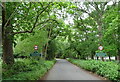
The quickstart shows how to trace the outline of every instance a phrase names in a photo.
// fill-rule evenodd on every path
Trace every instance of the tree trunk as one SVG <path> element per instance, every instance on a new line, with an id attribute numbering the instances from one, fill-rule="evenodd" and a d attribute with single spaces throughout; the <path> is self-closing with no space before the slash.
<path id="1" fill-rule="evenodd" d="M 46 46 L 45 51 L 45 60 L 47 56 L 48 47 L 50 40 L 48 40 L 45 46 Z M 52 30 L 52 28 L 47 29 L 48 31 L 48 39 L 50 39 Z"/>
<path id="2" fill-rule="evenodd" d="M 102 61 L 104 61 L 104 57 L 101 57 Z"/>
<path id="3" fill-rule="evenodd" d="M 117 60 L 119 61 L 120 64 L 120 57 L 119 55 Z"/>
<path id="4" fill-rule="evenodd" d="M 46 60 L 47 55 L 48 43 L 48 41 L 45 45 L 45 50 L 44 57 Z"/>
<path id="5" fill-rule="evenodd" d="M 117 60 L 117 56 L 115 56 L 115 60 Z"/>
<path id="6" fill-rule="evenodd" d="M 109 55 L 109 59 L 111 62 L 111 57 Z"/>
<path id="7" fill-rule="evenodd" d="M 95 60 L 94 59 L 94 55 L 91 55 L 91 59 Z"/>
<path id="8" fill-rule="evenodd" d="M 75 48 L 77 47 L 74 47 L 74 49 L 78 54 L 79 59 L 80 59 L 81 53 L 80 51 Z"/>
<path id="9" fill-rule="evenodd" d="M 97 57 L 97 60 L 99 60 L 99 57 Z"/>
<path id="10" fill-rule="evenodd" d="M 120 48 L 118 48 L 118 52 L 117 61 L 119 61 L 120 64 Z"/>
<path id="11" fill-rule="evenodd" d="M 5 27 L 6 20 L 6 16 L 5 3 L 3 3 L 1 4 L 5 7 L 3 8 L 2 9 L 2 41 L 3 55 L 3 63 L 8 64 L 13 64 L 14 62 L 13 49 L 12 40 L 13 36 L 9 34 L 12 30 L 11 28 L 12 28 L 10 25 L 10 20 L 9 22 Z M 11 30 L 11 31 L 10 32 L 10 30 Z"/>
<path id="12" fill-rule="evenodd" d="M 8 38 L 6 34 L 3 39 L 2 46 L 3 44 L 3 62 L 7 64 L 13 64 L 14 62 L 13 50 L 12 41 L 13 40 L 9 39 L 9 36 Z"/>
<path id="13" fill-rule="evenodd" d="M 98 32 L 99 36 L 99 41 L 100 39 L 99 44 L 102 45 L 102 23 L 100 22 L 98 22 L 98 27 L 99 25 L 98 29 L 99 33 Z M 104 61 L 104 57 L 101 57 L 101 60 Z"/>
<path id="14" fill-rule="evenodd" d="M 82 59 L 85 60 L 86 60 L 86 57 L 83 55 Z"/>

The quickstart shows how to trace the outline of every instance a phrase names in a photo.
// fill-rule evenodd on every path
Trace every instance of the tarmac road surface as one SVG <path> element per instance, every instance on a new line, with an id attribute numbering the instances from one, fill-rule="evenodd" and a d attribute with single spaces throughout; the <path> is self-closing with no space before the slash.
<path id="1" fill-rule="evenodd" d="M 56 63 L 50 71 L 44 76 L 43 80 L 102 80 L 104 79 L 94 74 L 91 74 L 91 73 L 80 68 L 72 64 L 66 60 L 62 59 L 57 59 L 57 62 Z"/>

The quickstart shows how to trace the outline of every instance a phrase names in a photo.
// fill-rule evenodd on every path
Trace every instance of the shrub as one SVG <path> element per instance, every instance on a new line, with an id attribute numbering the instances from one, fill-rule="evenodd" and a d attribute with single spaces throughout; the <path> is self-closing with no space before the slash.
<path id="1" fill-rule="evenodd" d="M 37 80 L 41 78 L 50 68 L 54 65 L 55 61 L 51 61 L 39 60 L 40 61 L 33 59 L 22 59 L 18 61 L 17 61 L 11 66 L 4 64 L 3 65 L 3 73 L 2 71 L 3 80 Z"/>
<path id="2" fill-rule="evenodd" d="M 95 60 L 82 60 L 71 59 L 67 60 L 75 64 L 80 67 L 90 71 L 95 72 L 98 74 L 107 78 L 110 80 L 112 80 L 117 81 L 119 77 L 118 74 L 118 64 L 114 62 L 106 62 Z"/>

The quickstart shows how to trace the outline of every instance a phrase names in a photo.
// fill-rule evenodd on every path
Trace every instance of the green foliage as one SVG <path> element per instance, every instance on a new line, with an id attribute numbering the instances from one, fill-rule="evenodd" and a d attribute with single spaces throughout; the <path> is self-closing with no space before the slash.
<path id="1" fill-rule="evenodd" d="M 10 12 L 7 17 L 9 17 L 11 13 L 15 10 L 15 7 L 17 7 L 16 10 L 15 15 L 16 16 L 12 17 L 11 23 L 13 26 L 13 32 L 16 32 L 30 30 L 33 26 L 35 23 L 35 28 L 33 32 L 34 33 L 28 34 L 18 34 L 14 36 L 14 40 L 15 52 L 16 53 L 27 56 L 34 51 L 33 47 L 35 46 L 33 45 L 38 45 L 39 49 L 39 52 L 41 52 L 48 39 L 50 40 L 59 39 L 59 40 L 55 42 L 59 42 L 64 38 L 68 44 L 67 47 L 64 46 L 59 49 L 57 48 L 55 43 L 51 43 L 51 44 L 47 46 L 49 47 L 47 52 L 48 56 L 55 57 L 55 54 L 58 54 L 64 58 L 69 56 L 72 57 L 76 57 L 81 56 L 82 59 L 86 59 L 88 57 L 94 56 L 95 52 L 98 48 L 98 42 L 101 42 L 104 47 L 106 54 L 107 52 L 109 56 L 115 56 L 118 54 L 118 50 L 117 50 L 119 46 L 117 46 L 118 42 L 117 37 L 119 35 L 117 31 L 118 31 L 118 23 L 119 25 L 118 18 L 118 8 L 117 3 L 113 5 L 106 5 L 106 3 L 100 2 L 90 2 L 92 3 L 85 2 L 81 4 L 83 4 L 85 8 L 79 7 L 80 3 L 60 2 L 61 3 L 55 2 L 50 2 L 31 3 L 27 2 L 29 3 L 6 3 L 7 11 Z M 71 16 L 70 22 L 71 21 L 73 17 L 73 24 L 67 24 L 66 25 L 65 20 L 69 20 L 68 16 Z M 102 40 L 100 41 L 99 35 L 99 31 L 98 27 L 102 27 L 101 34 L 102 32 Z M 66 45 L 66 43 L 60 43 L 59 47 L 62 45 Z M 88 12 L 89 12 L 88 16 L 83 16 L 83 15 Z M 38 15 L 38 18 L 36 25 L 35 22 Z M 42 11 L 44 12 L 40 14 L 39 16 L 38 14 Z M 51 19 L 50 21 L 46 21 L 47 19 Z M 91 12 L 87 11 L 91 9 Z M 48 37 L 48 36 L 50 32 L 50 37 Z M 48 7 L 45 9 L 46 5 Z M 43 23 L 41 25 L 41 22 L 45 22 Z M 39 30 L 40 28 L 40 31 L 36 31 Z M 92 8 L 95 7 L 94 9 Z M 57 38 L 60 37 L 62 38 Z"/>
<path id="2" fill-rule="evenodd" d="M 67 58 L 77 58 L 77 52 L 71 49 L 70 50 L 66 50 L 65 53 L 66 54 L 62 57 Z"/>
<path id="3" fill-rule="evenodd" d="M 109 6 L 108 9 L 104 15 L 105 16 L 104 21 L 105 22 L 104 27 L 105 29 L 103 39 L 103 43 L 105 47 L 104 47 L 106 52 L 107 52 L 109 56 L 116 56 L 118 52 L 117 51 L 118 45 L 117 47 L 118 41 L 118 34 L 119 36 L 118 32 L 119 34 L 118 30 L 118 26 L 119 22 L 117 21 L 119 21 L 118 16 L 118 6 Z"/>
<path id="4" fill-rule="evenodd" d="M 118 81 L 119 80 L 118 71 L 118 64 L 115 62 L 106 62 L 95 60 L 81 60 L 69 59 L 69 61 L 73 63 L 74 64 L 75 64 L 80 67 L 82 68 L 96 73 L 109 79 L 114 81 Z"/>
<path id="5" fill-rule="evenodd" d="M 47 57 L 45 57 L 49 60 L 54 59 L 56 54 L 56 50 L 57 52 L 56 47 L 57 49 L 56 45 L 55 40 L 52 40 L 47 43 L 49 43 L 47 53 Z"/>
<path id="6" fill-rule="evenodd" d="M 106 5 L 106 3 L 102 2 L 89 2 L 91 3 L 86 2 L 82 3 L 83 9 L 79 7 L 81 3 L 61 2 L 41 2 L 37 3 L 24 2 L 20 3 L 5 3 L 6 5 L 6 20 L 7 18 L 8 20 L 10 16 L 10 22 L 11 28 L 3 30 L 8 30 L 4 33 L 10 32 L 14 32 L 29 31 L 35 26 L 33 33 L 27 33 L 14 35 L 14 38 L 12 37 L 15 48 L 14 49 L 14 53 L 19 54 L 19 56 L 23 55 L 25 56 L 29 56 L 29 54 L 34 52 L 34 45 L 38 45 L 38 53 L 42 52 L 43 47 L 47 45 L 46 44 L 48 41 L 47 59 L 51 60 L 55 57 L 65 58 L 69 57 L 70 58 L 75 58 L 86 59 L 87 57 L 91 57 L 95 55 L 95 51 L 99 53 L 98 47 L 98 43 L 101 42 L 104 48 L 103 52 L 105 52 L 110 56 L 115 56 L 119 54 L 118 50 L 119 48 L 119 40 L 118 38 L 120 34 L 119 35 L 118 28 L 119 23 L 118 14 L 118 3 L 117 3 L 113 5 Z M 43 75 L 53 64 L 53 61 L 43 61 L 38 58 L 37 57 L 37 61 L 33 59 L 29 60 L 17 60 L 13 66 L 9 66 L 3 65 L 3 75 L 4 79 L 16 79 L 21 80 L 19 79 L 32 80 L 37 79 Z M 88 70 L 90 70 L 108 78 L 111 80 L 116 80 L 118 79 L 117 74 L 117 67 L 116 63 L 91 60 L 83 61 L 85 60 L 70 60 L 74 63 Z M 102 27 L 101 34 L 102 32 L 102 39 L 100 39 L 98 35 L 99 31 L 98 27 Z M 73 17 L 73 24 L 67 24 L 66 25 L 65 20 L 72 22 L 71 21 Z M 85 18 L 83 15 L 88 12 L 90 16 L 85 15 Z M 51 19 L 50 21 L 46 21 L 47 19 Z M 9 37 L 10 39 L 12 34 L 10 34 Z M 70 15 L 70 20 L 67 16 L 69 17 Z M 38 20 L 36 21 L 37 16 Z M 44 8 L 47 7 L 46 9 Z M 95 7 L 94 9 L 92 8 Z M 50 33 L 50 38 L 49 36 Z"/>
<path id="7" fill-rule="evenodd" d="M 13 66 L 9 66 L 5 64 L 3 64 L 3 73 L 2 71 L 3 75 L 2 73 L 3 79 L 4 80 L 39 80 L 50 68 L 54 65 L 55 61 L 48 61 L 42 60 L 42 59 L 38 61 L 34 59 L 24 59 L 16 61 L 14 65 Z"/>
<path id="8" fill-rule="evenodd" d="M 2 48 L 0 46 L 0 58 L 2 55 Z"/>
<path id="9" fill-rule="evenodd" d="M 38 52 L 40 53 L 42 50 L 44 45 L 46 44 L 47 40 L 47 35 L 46 31 L 42 30 L 40 31 L 39 31 L 33 35 L 32 35 L 28 37 L 22 41 L 19 41 L 14 50 L 16 54 L 25 55 L 25 56 L 29 56 L 29 54 L 34 52 L 34 46 L 37 45 L 38 45 Z"/>
<path id="10" fill-rule="evenodd" d="M 119 54 L 118 51 L 117 44 L 119 44 L 118 38 L 119 34 L 118 29 L 119 22 L 118 15 L 118 3 L 117 3 L 113 5 L 109 5 L 109 7 L 106 3 L 100 2 L 101 3 L 95 2 L 88 3 L 86 2 L 84 3 L 83 3 L 86 9 L 78 7 L 79 3 L 76 3 L 76 8 L 74 7 L 75 8 L 68 7 L 70 8 L 68 13 L 72 15 L 74 18 L 74 24 L 68 25 L 70 31 L 67 34 L 69 38 L 68 41 L 71 44 L 75 44 L 71 46 L 70 45 L 70 50 L 69 52 L 77 51 L 80 56 L 80 58 L 85 59 L 88 57 L 91 57 L 95 55 L 95 51 L 99 52 L 98 47 L 100 46 L 97 44 L 101 43 L 104 48 L 103 52 L 107 53 L 109 57 L 110 56 L 115 56 Z M 96 8 L 92 11 L 92 12 L 88 14 L 89 16 L 85 18 L 83 17 L 82 19 L 83 13 L 87 13 L 90 11 L 88 11 L 89 9 L 92 10 L 91 6 Z M 100 40 L 99 33 L 99 27 L 102 27 L 101 34 L 102 32 L 102 37 Z M 105 4 L 107 6 L 105 8 Z M 68 53 L 68 50 L 67 51 Z"/>

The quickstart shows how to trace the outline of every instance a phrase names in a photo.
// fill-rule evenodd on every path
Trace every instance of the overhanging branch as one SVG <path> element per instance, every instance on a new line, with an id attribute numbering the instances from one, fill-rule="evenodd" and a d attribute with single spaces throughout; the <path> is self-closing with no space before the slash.
<path id="1" fill-rule="evenodd" d="M 35 22 L 31 30 L 32 32 L 36 26 L 39 16 L 49 7 L 50 4 L 48 4 L 48 6 L 47 6 L 39 13 L 38 14 L 36 18 Z"/>
<path id="2" fill-rule="evenodd" d="M 32 28 L 30 29 L 32 30 L 22 31 L 18 32 L 14 32 L 12 33 L 13 35 L 23 33 L 32 33 L 34 29 L 35 28 L 38 21 L 40 15 L 48 8 L 50 4 L 49 4 L 39 13 L 38 11 L 36 18 L 36 19 L 34 23 Z M 39 23 L 41 24 L 45 23 L 43 22 Z"/>
<path id="3" fill-rule="evenodd" d="M 55 23 L 59 24 L 57 20 L 53 19 L 49 19 L 47 20 L 42 22 L 36 25 L 37 26 L 47 22 L 51 20 L 52 21 L 57 22 Z"/>
<path id="4" fill-rule="evenodd" d="M 35 26 L 35 27 L 30 30 L 25 31 L 15 32 L 12 33 L 13 35 L 23 33 L 32 33 L 34 28 L 38 26 L 47 22 L 51 20 L 57 22 L 55 23 L 59 24 L 57 20 L 53 19 L 49 19 L 47 20 L 42 22 L 36 25 Z"/>

